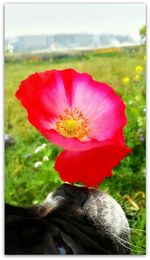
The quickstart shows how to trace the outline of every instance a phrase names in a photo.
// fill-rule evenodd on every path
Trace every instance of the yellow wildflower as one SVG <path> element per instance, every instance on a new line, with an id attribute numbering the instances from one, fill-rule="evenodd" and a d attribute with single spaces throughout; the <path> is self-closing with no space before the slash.
<path id="1" fill-rule="evenodd" d="M 136 101 L 140 101 L 141 97 L 138 95 L 136 95 L 135 98 Z"/>
<path id="2" fill-rule="evenodd" d="M 142 66 L 139 65 L 135 67 L 135 71 L 138 73 L 141 73 L 143 70 Z"/>
<path id="3" fill-rule="evenodd" d="M 124 77 L 126 78 L 122 78 L 124 79 L 122 80 L 124 84 L 128 84 L 130 80 L 130 78 L 128 77 Z"/>
<path id="4" fill-rule="evenodd" d="M 136 75 L 135 75 L 134 79 L 135 81 L 139 81 L 141 78 L 142 77 L 138 74 Z"/>

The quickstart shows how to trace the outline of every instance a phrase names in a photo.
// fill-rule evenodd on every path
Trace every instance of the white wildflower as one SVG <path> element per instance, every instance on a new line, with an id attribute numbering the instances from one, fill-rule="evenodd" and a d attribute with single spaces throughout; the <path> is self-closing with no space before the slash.
<path id="1" fill-rule="evenodd" d="M 47 145 L 48 144 L 44 143 L 41 145 L 41 149 L 44 149 Z"/>
<path id="2" fill-rule="evenodd" d="M 41 149 L 42 151 L 41 146 L 39 146 L 35 149 L 34 153 L 37 153 L 41 151 Z"/>
<path id="3" fill-rule="evenodd" d="M 44 156 L 43 159 L 43 161 L 48 161 L 49 160 L 48 156 Z"/>
<path id="4" fill-rule="evenodd" d="M 42 151 L 46 146 L 48 144 L 43 143 L 42 145 L 37 147 L 34 152 L 34 153 L 38 153 Z"/>
<path id="5" fill-rule="evenodd" d="M 131 105 L 133 104 L 133 101 L 131 100 L 129 100 L 128 104 Z"/>
<path id="6" fill-rule="evenodd" d="M 30 153 L 26 153 L 24 156 L 24 158 L 28 159 L 29 158 L 33 155 Z"/>
<path id="7" fill-rule="evenodd" d="M 34 163 L 34 168 L 37 168 L 41 166 L 42 164 L 42 162 L 40 161 L 38 161 Z"/>

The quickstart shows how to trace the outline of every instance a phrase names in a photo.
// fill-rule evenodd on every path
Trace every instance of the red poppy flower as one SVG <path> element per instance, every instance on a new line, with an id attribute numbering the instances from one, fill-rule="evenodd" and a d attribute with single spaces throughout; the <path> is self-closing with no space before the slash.
<path id="1" fill-rule="evenodd" d="M 126 156 L 130 152 L 129 148 L 125 146 L 124 139 L 122 131 L 127 121 L 125 114 L 125 105 L 120 97 L 116 95 L 113 89 L 106 84 L 99 82 L 93 80 L 91 76 L 86 73 L 79 73 L 72 69 L 67 69 L 62 71 L 54 70 L 48 71 L 41 73 L 36 73 L 30 76 L 21 83 L 17 92 L 16 96 L 21 102 L 28 112 L 28 118 L 31 124 L 35 127 L 50 141 L 56 145 L 58 145 L 65 149 L 58 157 L 56 161 L 55 168 L 60 174 L 62 180 L 69 182 L 81 182 L 88 186 L 92 186 L 97 187 L 100 182 L 107 176 L 111 176 L 111 169 L 118 164 L 120 160 Z"/>

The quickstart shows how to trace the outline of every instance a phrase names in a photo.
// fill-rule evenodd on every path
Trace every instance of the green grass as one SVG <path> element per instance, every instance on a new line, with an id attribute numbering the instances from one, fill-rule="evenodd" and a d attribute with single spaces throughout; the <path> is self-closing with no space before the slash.
<path id="1" fill-rule="evenodd" d="M 145 62 L 144 58 L 145 54 L 143 50 L 136 48 L 135 52 L 125 50 L 121 53 L 112 55 L 103 55 L 99 56 L 91 55 L 80 60 L 71 60 L 65 59 L 60 62 L 45 61 L 33 62 L 24 61 L 16 62 L 7 62 L 5 66 L 5 130 L 10 136 L 15 138 L 15 144 L 5 150 L 5 197 L 7 202 L 16 205 L 25 206 L 39 203 L 46 197 L 48 193 L 56 188 L 61 182 L 58 175 L 53 168 L 56 157 L 61 148 L 56 147 L 50 143 L 42 136 L 28 123 L 26 113 L 14 96 L 20 82 L 33 72 L 55 69 L 73 68 L 81 72 L 87 72 L 92 75 L 95 80 L 105 82 L 113 86 L 116 91 L 124 100 L 127 107 L 126 112 L 128 119 L 128 123 L 124 131 L 127 145 L 132 148 L 132 153 L 119 164 L 113 171 L 113 178 L 107 178 L 99 187 L 113 196 L 122 206 L 125 211 L 129 221 L 131 229 L 131 254 L 145 254 L 145 173 L 145 91 Z M 138 65 L 142 65 L 143 71 L 139 81 L 134 80 L 136 73 L 134 68 Z M 44 143 L 47 145 L 40 153 L 35 153 L 36 148 Z M 124 84 L 122 81 L 125 76 L 130 78 L 129 84 Z M 42 161 L 42 165 L 36 169 L 33 164 L 38 161 Z M 48 161 L 43 161 L 43 156 L 47 156 L 51 159 Z"/>

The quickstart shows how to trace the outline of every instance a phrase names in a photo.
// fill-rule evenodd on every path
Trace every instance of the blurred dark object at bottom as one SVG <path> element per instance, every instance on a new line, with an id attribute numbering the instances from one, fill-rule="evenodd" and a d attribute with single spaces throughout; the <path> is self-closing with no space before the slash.
<path id="1" fill-rule="evenodd" d="M 116 255 L 129 254 L 130 252 L 129 244 L 130 238 L 130 228 L 126 217 L 120 205 L 109 195 L 101 191 L 84 187 L 79 187 L 68 184 L 63 184 L 55 191 L 50 193 L 41 205 L 25 208 L 6 205 L 5 210 L 5 254 L 10 255 L 44 254 L 63 255 L 101 255 Z"/>

